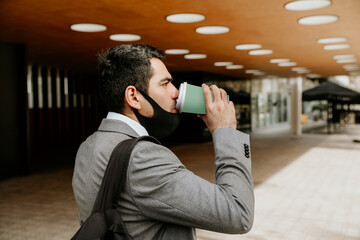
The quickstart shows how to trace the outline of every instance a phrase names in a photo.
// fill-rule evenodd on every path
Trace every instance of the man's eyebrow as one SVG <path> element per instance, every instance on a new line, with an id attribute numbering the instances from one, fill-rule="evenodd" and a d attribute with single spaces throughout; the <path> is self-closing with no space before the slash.
<path id="1" fill-rule="evenodd" d="M 170 78 L 165 78 L 161 79 L 161 82 L 172 82 L 174 80 L 171 76 Z"/>

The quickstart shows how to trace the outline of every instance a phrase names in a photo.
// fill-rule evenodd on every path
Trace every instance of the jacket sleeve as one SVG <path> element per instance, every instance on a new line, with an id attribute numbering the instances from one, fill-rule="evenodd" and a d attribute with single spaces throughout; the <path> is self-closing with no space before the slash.
<path id="1" fill-rule="evenodd" d="M 174 154 L 165 147 L 147 142 L 140 142 L 133 151 L 128 171 L 128 182 L 131 196 L 139 209 L 146 217 L 163 222 L 225 233 L 246 233 L 251 229 L 254 215 L 254 204 L 253 183 L 251 175 L 251 162 L 249 150 L 245 145 L 249 146 L 249 136 L 234 129 L 224 128 L 216 130 L 213 134 L 213 138 L 215 154 L 216 178 L 216 184 L 206 181 L 185 168 Z"/>

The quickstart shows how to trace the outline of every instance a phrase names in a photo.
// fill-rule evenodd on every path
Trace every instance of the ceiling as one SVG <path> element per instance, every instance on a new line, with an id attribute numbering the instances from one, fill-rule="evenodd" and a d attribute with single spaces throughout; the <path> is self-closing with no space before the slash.
<path id="1" fill-rule="evenodd" d="M 343 67 L 333 59 L 333 55 L 354 54 L 360 61 L 360 0 L 333 0 L 331 5 L 322 9 L 303 11 L 288 11 L 283 6 L 291 0 L 184 0 L 95 0 L 0 0 L 0 42 L 23 43 L 27 44 L 29 64 L 66 68 L 70 70 L 89 71 L 96 71 L 96 56 L 100 51 L 125 42 L 117 42 L 109 39 L 110 34 L 127 33 L 141 35 L 141 40 L 132 43 L 146 43 L 162 49 L 189 49 L 191 53 L 199 53 L 208 54 L 206 59 L 191 60 L 185 59 L 183 55 L 167 55 L 165 61 L 170 71 L 203 71 L 221 74 L 242 79 L 253 78 L 245 70 L 256 69 L 277 77 L 288 77 L 299 76 L 289 67 L 280 67 L 268 61 L 273 58 L 287 58 L 297 63 L 297 67 L 305 67 L 324 77 L 347 74 Z M 306 26 L 298 24 L 298 19 L 308 16 L 326 14 L 339 16 L 339 21 L 330 24 Z M 347 49 L 327 51 L 323 49 L 323 44 L 316 43 L 318 39 L 330 37 L 346 37 L 351 47 Z M 193 23 L 173 23 L 166 21 L 165 16 L 176 13 L 198 13 L 207 16 L 204 21 Z M 273 55 L 250 56 L 247 51 L 234 49 L 237 44 L 260 43 L 263 49 L 273 49 Z M 93 33 L 75 32 L 68 27 L 76 23 L 94 23 L 106 25 L 107 31 Z M 201 26 L 228 26 L 231 32 L 215 35 L 197 34 L 194 29 Z M 230 61 L 244 66 L 244 68 L 231 70 L 214 66 L 216 61 Z"/>

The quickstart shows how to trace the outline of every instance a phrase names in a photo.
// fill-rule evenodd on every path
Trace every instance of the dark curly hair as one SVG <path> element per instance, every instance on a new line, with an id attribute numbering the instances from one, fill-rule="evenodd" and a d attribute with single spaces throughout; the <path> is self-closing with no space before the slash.
<path id="1" fill-rule="evenodd" d="M 98 63 L 98 71 L 99 75 L 98 80 L 100 91 L 100 98 L 107 104 L 108 110 L 113 112 L 122 113 L 124 106 L 124 96 L 126 88 L 131 85 L 146 93 L 148 92 L 149 81 L 153 74 L 153 70 L 150 63 L 150 58 L 156 58 L 163 60 L 165 56 L 163 52 L 155 47 L 143 44 L 136 44 L 132 45 L 122 45 L 116 46 L 101 54 L 99 54 Z"/>

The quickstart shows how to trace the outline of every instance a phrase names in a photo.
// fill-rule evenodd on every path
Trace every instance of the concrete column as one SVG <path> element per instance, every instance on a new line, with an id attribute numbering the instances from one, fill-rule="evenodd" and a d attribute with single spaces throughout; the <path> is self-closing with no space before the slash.
<path id="1" fill-rule="evenodd" d="M 301 116 L 302 110 L 301 111 L 302 103 L 302 77 L 299 77 L 291 79 L 291 134 L 295 136 L 301 136 L 302 132 L 301 120 Z"/>

